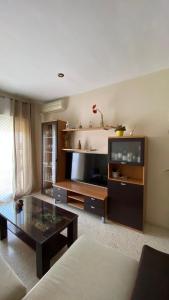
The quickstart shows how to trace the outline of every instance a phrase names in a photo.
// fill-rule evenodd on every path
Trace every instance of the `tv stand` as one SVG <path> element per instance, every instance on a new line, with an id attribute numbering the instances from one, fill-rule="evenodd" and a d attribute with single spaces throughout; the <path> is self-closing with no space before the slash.
<path id="1" fill-rule="evenodd" d="M 57 182 L 57 183 L 53 185 L 54 189 L 54 193 L 55 203 L 67 203 L 67 205 L 90 212 L 99 216 L 102 217 L 102 220 L 105 221 L 105 214 L 107 194 L 107 188 L 105 187 L 97 186 L 79 182 L 69 181 L 71 180 L 67 180 L 65 181 Z"/>

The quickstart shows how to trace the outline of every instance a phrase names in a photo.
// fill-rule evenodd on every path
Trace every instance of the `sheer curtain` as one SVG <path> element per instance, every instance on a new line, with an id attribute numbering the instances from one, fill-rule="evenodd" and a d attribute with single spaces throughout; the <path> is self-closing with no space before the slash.
<path id="1" fill-rule="evenodd" d="M 0 202 L 3 202 L 8 201 L 12 199 L 14 195 L 14 176 L 13 149 L 13 119 L 11 115 L 11 106 L 10 99 L 6 97 L 1 97 L 0 95 Z"/>
<path id="2" fill-rule="evenodd" d="M 16 199 L 23 195 L 29 194 L 32 190 L 33 183 L 32 160 L 32 145 L 31 122 L 31 103 L 26 103 L 12 99 L 12 111 L 13 117 L 14 139 L 14 150 L 15 172 L 15 199 Z"/>
<path id="3" fill-rule="evenodd" d="M 24 195 L 28 194 L 32 191 L 33 183 L 33 174 L 32 151 L 32 143 L 31 120 L 31 104 L 20 101 L 6 97 L 0 97 L 0 202 L 7 201 L 11 199 L 16 199 Z"/>

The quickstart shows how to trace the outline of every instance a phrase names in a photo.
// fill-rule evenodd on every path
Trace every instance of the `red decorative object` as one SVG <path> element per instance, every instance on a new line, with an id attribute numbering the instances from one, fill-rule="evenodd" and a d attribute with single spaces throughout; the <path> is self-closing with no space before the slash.
<path id="1" fill-rule="evenodd" d="M 96 105 L 95 103 L 92 107 L 93 113 L 97 113 Z"/>
<path id="2" fill-rule="evenodd" d="M 93 113 L 97 113 L 96 105 L 95 103 L 92 107 Z"/>
<path id="3" fill-rule="evenodd" d="M 97 108 L 95 103 L 92 107 L 93 114 L 94 113 L 95 113 L 99 112 L 101 116 L 101 121 L 100 126 L 103 127 L 104 127 L 103 114 L 100 110 L 100 109 Z"/>

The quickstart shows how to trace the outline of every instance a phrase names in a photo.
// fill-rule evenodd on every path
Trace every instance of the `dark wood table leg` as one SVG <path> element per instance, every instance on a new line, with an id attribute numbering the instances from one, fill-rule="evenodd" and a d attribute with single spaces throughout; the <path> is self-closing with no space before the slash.
<path id="1" fill-rule="evenodd" d="M 7 221 L 4 217 L 0 216 L 0 240 L 2 240 L 6 238 L 7 236 Z"/>
<path id="2" fill-rule="evenodd" d="M 77 218 L 73 220 L 68 226 L 67 231 L 67 235 L 68 241 L 67 244 L 69 248 L 77 238 L 78 233 L 77 222 Z"/>
<path id="3" fill-rule="evenodd" d="M 43 244 L 36 243 L 36 261 L 37 273 L 37 277 L 40 278 L 50 269 L 50 261 L 47 250 L 47 247 L 45 243 Z"/>

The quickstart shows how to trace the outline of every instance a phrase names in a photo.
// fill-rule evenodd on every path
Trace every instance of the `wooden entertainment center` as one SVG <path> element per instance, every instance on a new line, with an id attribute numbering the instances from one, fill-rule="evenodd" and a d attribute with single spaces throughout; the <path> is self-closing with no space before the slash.
<path id="1" fill-rule="evenodd" d="M 81 149 L 71 149 L 66 143 L 67 135 L 77 131 L 98 130 L 102 130 L 105 128 L 91 128 L 65 129 L 65 122 L 59 121 L 55 122 L 47 123 L 42 124 L 42 135 L 43 139 L 42 156 L 42 173 L 44 177 L 42 180 L 42 192 L 55 198 L 56 203 L 60 202 L 79 209 L 98 215 L 105 221 L 106 216 L 109 220 L 143 231 L 145 178 L 145 160 L 146 138 L 142 136 L 136 136 L 112 137 L 108 139 L 108 183 L 106 187 L 79 182 L 66 179 L 66 152 L 90 153 L 94 152 Z M 56 150 L 58 155 L 56 159 Z M 51 139 L 51 132 L 53 137 Z M 53 175 L 49 171 L 54 173 Z"/>
<path id="2" fill-rule="evenodd" d="M 69 181 L 65 181 L 59 182 L 53 185 L 54 187 L 54 197 L 56 201 L 56 202 L 67 203 L 68 205 L 93 213 L 105 219 L 105 212 L 106 208 L 105 205 L 107 197 L 107 188 L 102 187 L 98 186 L 94 186 L 89 184 Z"/>

